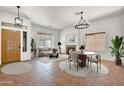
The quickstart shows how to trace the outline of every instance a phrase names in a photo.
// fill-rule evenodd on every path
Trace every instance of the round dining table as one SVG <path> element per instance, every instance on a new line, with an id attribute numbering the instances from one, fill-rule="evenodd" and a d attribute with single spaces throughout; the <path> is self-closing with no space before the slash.
<path id="1" fill-rule="evenodd" d="M 72 53 L 80 54 L 89 56 L 89 55 L 93 56 L 91 55 L 95 55 L 95 52 L 89 51 L 84 51 L 83 53 L 79 51 L 73 51 Z"/>
<path id="2" fill-rule="evenodd" d="M 79 59 L 83 61 L 81 62 L 80 66 L 82 67 L 86 67 L 86 64 L 87 58 L 91 57 L 96 54 L 94 53 L 96 52 L 88 51 L 84 51 L 83 53 L 79 51 L 75 51 L 71 52 L 74 53 L 78 55 L 79 55 Z M 85 55 L 86 58 L 84 58 Z M 84 62 L 84 60 L 85 60 L 85 61 Z"/>

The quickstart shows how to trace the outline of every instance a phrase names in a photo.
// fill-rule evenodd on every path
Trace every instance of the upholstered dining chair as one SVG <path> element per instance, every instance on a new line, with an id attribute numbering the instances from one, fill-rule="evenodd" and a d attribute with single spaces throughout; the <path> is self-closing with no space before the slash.
<path id="1" fill-rule="evenodd" d="M 74 53 L 72 53 L 69 61 L 69 66 L 71 70 L 71 63 L 73 62 L 77 69 L 77 73 L 78 71 L 79 62 L 80 64 L 82 62 L 79 58 L 78 54 Z"/>
<path id="2" fill-rule="evenodd" d="M 96 63 L 97 65 L 97 73 L 99 68 L 98 65 L 100 65 L 100 70 L 101 68 L 101 55 L 98 54 L 94 57 L 96 58 L 90 57 L 88 59 L 88 67 L 90 62 L 90 68 L 92 64 L 92 63 Z"/>
<path id="3" fill-rule="evenodd" d="M 68 61 L 70 65 L 68 66 L 71 68 L 72 56 L 72 49 L 70 49 L 69 52 L 68 57 Z"/>
<path id="4" fill-rule="evenodd" d="M 72 49 L 70 49 L 69 52 L 68 57 L 71 57 L 72 51 Z"/>
<path id="5" fill-rule="evenodd" d="M 69 66 L 70 70 L 71 69 L 71 65 L 72 59 L 72 50 L 69 50 L 68 58 Z"/>

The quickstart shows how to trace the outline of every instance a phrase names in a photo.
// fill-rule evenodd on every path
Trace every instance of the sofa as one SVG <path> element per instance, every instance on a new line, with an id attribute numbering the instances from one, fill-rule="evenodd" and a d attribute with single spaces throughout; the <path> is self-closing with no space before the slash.
<path id="1" fill-rule="evenodd" d="M 53 52 L 51 51 L 54 49 L 46 47 L 44 48 L 38 48 L 38 57 L 48 56 L 49 58 L 49 54 Z"/>

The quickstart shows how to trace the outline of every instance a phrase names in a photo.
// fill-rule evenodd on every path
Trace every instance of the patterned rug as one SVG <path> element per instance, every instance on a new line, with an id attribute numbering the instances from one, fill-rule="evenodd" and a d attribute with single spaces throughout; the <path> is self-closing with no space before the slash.
<path id="1" fill-rule="evenodd" d="M 108 68 L 106 66 L 102 65 L 101 66 L 101 70 L 100 67 L 98 73 L 97 70 L 97 65 L 94 63 L 93 62 L 91 67 L 87 69 L 86 67 L 82 68 L 79 67 L 78 71 L 78 73 L 76 68 L 73 63 L 72 65 L 71 63 L 71 70 L 69 67 L 69 63 L 66 61 L 61 61 L 59 64 L 59 68 L 65 72 L 72 75 L 80 77 L 99 77 L 107 75 L 109 72 Z"/>
<path id="2" fill-rule="evenodd" d="M 17 62 L 15 63 L 11 63 L 6 65 L 1 68 L 1 72 L 5 74 L 11 74 L 9 75 L 13 74 L 12 75 L 16 74 L 20 74 L 25 73 L 31 70 L 32 66 L 31 64 L 24 62 Z"/>
<path id="3" fill-rule="evenodd" d="M 58 58 L 54 57 L 51 58 L 47 57 L 42 57 L 38 58 L 38 62 L 39 61 L 45 64 L 51 63 L 55 62 L 62 61 L 68 58 L 68 56 L 66 55 L 61 55 L 63 54 L 59 55 L 59 57 Z"/>

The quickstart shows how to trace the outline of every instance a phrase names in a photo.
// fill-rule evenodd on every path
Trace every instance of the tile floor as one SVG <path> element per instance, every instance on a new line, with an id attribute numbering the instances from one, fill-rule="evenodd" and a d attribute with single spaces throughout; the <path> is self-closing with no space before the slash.
<path id="1" fill-rule="evenodd" d="M 102 64 L 106 65 L 110 71 L 108 75 L 102 77 L 96 78 L 85 78 L 73 76 L 66 73 L 60 70 L 58 66 L 59 62 L 57 62 L 45 64 L 41 62 L 36 59 L 31 60 L 33 61 L 26 61 L 33 65 L 33 67 L 31 71 L 23 74 L 15 75 L 7 75 L 0 72 L 0 85 L 3 86 L 54 86 L 52 85 L 59 86 L 74 86 L 72 85 L 79 86 L 106 86 L 115 85 L 119 86 L 124 85 L 124 66 L 118 67 L 120 66 L 116 66 L 113 62 L 105 61 L 103 61 Z M 2 64 L 0 68 L 3 66 Z"/>

